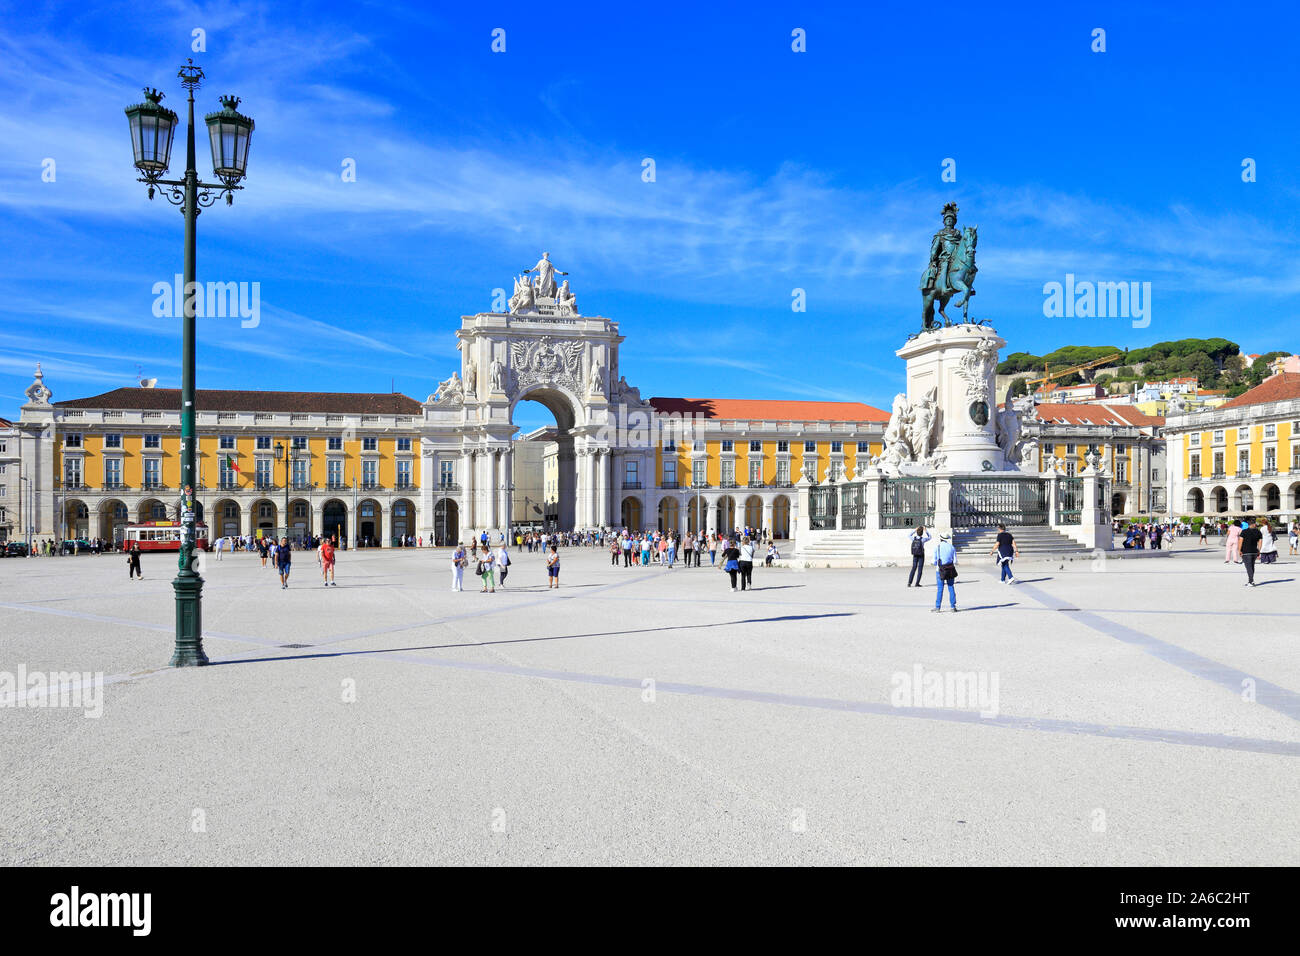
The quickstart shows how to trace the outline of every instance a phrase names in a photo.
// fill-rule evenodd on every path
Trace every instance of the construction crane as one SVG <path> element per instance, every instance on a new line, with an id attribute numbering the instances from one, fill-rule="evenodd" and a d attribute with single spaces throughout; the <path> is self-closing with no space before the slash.
<path id="1" fill-rule="evenodd" d="M 1123 359 L 1125 353 L 1116 352 L 1098 359 L 1054 372 L 1050 372 L 1047 363 L 1044 364 L 1044 376 L 1040 378 L 1029 380 L 1025 383 L 1029 386 L 1045 383 L 1053 379 L 1065 376 L 1075 372 L 1083 371 L 1105 365 L 1117 359 Z"/>

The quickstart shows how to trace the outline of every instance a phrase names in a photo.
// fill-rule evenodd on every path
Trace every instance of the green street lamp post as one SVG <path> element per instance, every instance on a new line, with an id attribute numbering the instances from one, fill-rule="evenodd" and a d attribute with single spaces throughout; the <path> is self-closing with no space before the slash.
<path id="1" fill-rule="evenodd" d="M 181 513 L 182 533 L 177 575 L 173 582 L 176 605 L 175 649 L 169 665 L 179 667 L 206 665 L 209 661 L 202 647 L 201 604 L 202 578 L 193 566 L 196 543 L 195 485 L 196 479 L 195 336 L 196 298 L 200 295 L 196 281 L 196 222 L 201 207 L 206 208 L 224 194 L 228 206 L 245 175 L 249 143 L 255 123 L 235 110 L 240 101 L 234 96 L 221 97 L 222 110 L 206 115 L 216 184 L 200 182 L 196 169 L 194 114 L 194 91 L 205 77 L 203 71 L 190 60 L 177 73 L 188 94 L 188 107 L 186 171 L 183 180 L 165 180 L 178 115 L 160 104 L 165 95 L 154 89 L 144 89 L 145 101 L 126 109 L 139 181 L 147 185 L 150 200 L 158 190 L 171 204 L 179 206 L 185 216 L 181 420 Z"/>

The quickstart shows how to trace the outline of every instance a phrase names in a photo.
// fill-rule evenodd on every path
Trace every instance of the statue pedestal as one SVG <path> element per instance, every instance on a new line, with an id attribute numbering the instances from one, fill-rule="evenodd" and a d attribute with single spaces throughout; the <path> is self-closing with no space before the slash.
<path id="1" fill-rule="evenodd" d="M 935 454 L 942 456 L 942 463 L 936 470 L 943 473 L 1017 470 L 1014 463 L 1008 464 L 996 440 L 997 400 L 993 389 L 999 350 L 1007 343 L 989 326 L 963 324 L 922 333 L 895 352 L 907 364 L 907 399 L 915 405 L 933 388 L 938 408 Z"/>

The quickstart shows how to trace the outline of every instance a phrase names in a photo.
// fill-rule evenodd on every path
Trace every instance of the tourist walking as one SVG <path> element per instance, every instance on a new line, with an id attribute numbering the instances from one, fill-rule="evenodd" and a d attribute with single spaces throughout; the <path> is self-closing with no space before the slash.
<path id="1" fill-rule="evenodd" d="M 282 537 L 276 550 L 274 562 L 279 574 L 283 589 L 287 589 L 289 576 L 291 568 L 292 553 L 287 537 Z"/>
<path id="2" fill-rule="evenodd" d="M 1260 546 L 1259 564 L 1275 564 L 1277 559 L 1277 542 L 1267 519 L 1260 519 L 1258 523 L 1262 538 Z"/>
<path id="3" fill-rule="evenodd" d="M 1207 544 L 1207 536 L 1208 522 L 1203 521 L 1200 527 L 1199 542 L 1201 544 Z"/>
<path id="4" fill-rule="evenodd" d="M 466 549 L 458 543 L 453 552 L 452 559 L 452 584 L 450 589 L 454 592 L 463 591 L 463 576 L 467 560 Z"/>
<path id="5" fill-rule="evenodd" d="M 546 563 L 548 578 L 548 589 L 559 588 L 560 559 L 556 546 L 552 545 L 546 556 Z"/>
<path id="6" fill-rule="evenodd" d="M 490 548 L 484 543 L 482 554 L 476 566 L 476 572 L 482 583 L 481 593 L 495 593 L 494 557 Z"/>
<path id="7" fill-rule="evenodd" d="M 497 583 L 504 589 L 506 579 L 511 561 L 506 541 L 503 539 L 496 554 L 495 566 L 498 572 L 498 579 Z"/>
<path id="8" fill-rule="evenodd" d="M 1246 586 L 1256 586 L 1254 575 L 1256 561 L 1259 556 L 1260 545 L 1263 537 L 1262 531 L 1257 527 L 1248 527 L 1240 531 L 1240 558 L 1245 567 L 1247 574 Z"/>
<path id="9" fill-rule="evenodd" d="M 955 593 L 955 582 L 957 574 L 955 549 L 952 544 L 950 534 L 945 533 L 940 536 L 940 540 L 934 551 L 933 563 L 936 569 L 936 593 L 934 613 L 940 612 L 944 587 L 947 586 L 950 606 L 953 612 L 957 612 Z"/>
<path id="10" fill-rule="evenodd" d="M 1240 544 L 1241 527 L 1234 521 L 1228 530 L 1225 541 L 1225 563 L 1242 563 Z"/>
<path id="11" fill-rule="evenodd" d="M 322 572 L 325 586 L 337 586 L 334 580 L 336 555 L 334 547 L 327 537 L 321 540 L 318 550 L 318 558 Z"/>
<path id="12" fill-rule="evenodd" d="M 1011 569 L 1012 561 L 1018 557 L 1018 547 L 1015 543 L 1014 536 L 1007 531 L 1005 524 L 999 523 L 998 528 L 999 532 L 996 538 L 995 547 L 991 549 L 990 554 L 997 554 L 1000 567 L 1000 582 L 1017 583 Z"/>
<path id="13" fill-rule="evenodd" d="M 1289 524 L 1288 530 L 1289 546 L 1289 554 L 1293 556 L 1300 553 L 1300 529 L 1297 525 L 1297 521 L 1293 519 Z"/>
<path id="14" fill-rule="evenodd" d="M 130 550 L 128 554 L 129 579 L 143 579 L 140 561 L 141 554 L 138 543 L 133 542 Z"/>
<path id="15" fill-rule="evenodd" d="M 720 569 L 729 574 L 732 592 L 737 591 L 737 577 L 740 569 L 739 560 L 741 551 L 729 542 L 723 542 L 727 545 L 722 552 L 723 563 Z"/>
<path id="16" fill-rule="evenodd" d="M 921 587 L 924 562 L 925 545 L 932 538 L 923 525 L 918 524 L 909 538 L 909 546 L 912 559 L 912 565 L 906 586 L 913 586 L 913 578 L 915 578 L 915 587 Z"/>
<path id="17" fill-rule="evenodd" d="M 741 587 L 742 591 L 753 589 L 752 577 L 755 552 L 754 546 L 750 539 L 747 535 L 742 540 L 739 550 L 739 567 Z"/>

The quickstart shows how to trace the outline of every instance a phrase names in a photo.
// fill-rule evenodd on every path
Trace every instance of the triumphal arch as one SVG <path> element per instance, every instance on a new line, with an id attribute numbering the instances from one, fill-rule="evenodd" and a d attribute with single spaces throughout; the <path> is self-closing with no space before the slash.
<path id="1" fill-rule="evenodd" d="M 457 332 L 460 366 L 425 402 L 422 435 L 422 508 L 424 531 L 436 539 L 460 539 L 507 530 L 512 512 L 512 444 L 516 406 L 525 399 L 541 403 L 555 416 L 558 451 L 559 528 L 568 530 L 618 525 L 613 482 L 623 454 L 645 455 L 653 439 L 655 411 L 619 373 L 619 350 L 623 340 L 616 323 L 605 317 L 582 315 L 568 281 L 544 253 L 536 265 L 516 276 L 503 311 L 463 315 Z"/>

